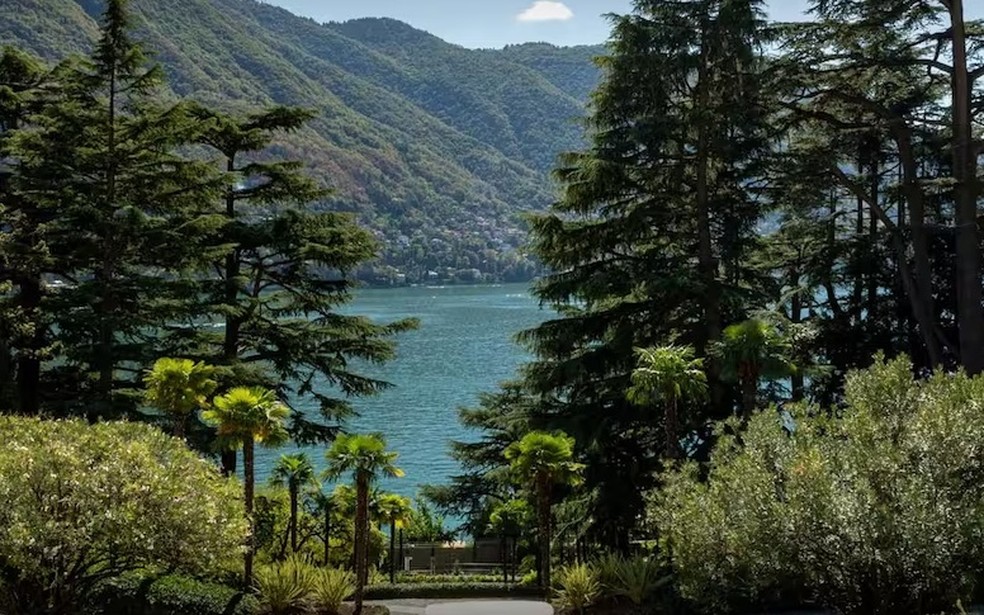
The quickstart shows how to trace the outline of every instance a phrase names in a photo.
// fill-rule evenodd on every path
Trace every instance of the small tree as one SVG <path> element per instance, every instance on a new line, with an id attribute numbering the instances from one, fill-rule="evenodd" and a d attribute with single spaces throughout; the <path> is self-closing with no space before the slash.
<path id="1" fill-rule="evenodd" d="M 145 402 L 171 418 L 173 435 L 180 438 L 184 437 L 189 419 L 195 411 L 207 408 L 208 398 L 216 389 L 216 382 L 213 378 L 215 372 L 214 368 L 203 363 L 184 359 L 162 358 L 155 363 L 152 369 L 147 372 L 144 381 L 147 388 L 145 396 Z"/>
<path id="2" fill-rule="evenodd" d="M 531 432 L 507 448 L 505 455 L 518 482 L 530 488 L 536 498 L 538 522 L 538 547 L 541 561 L 539 574 L 541 587 L 545 589 L 550 587 L 551 500 L 553 487 L 557 485 L 575 485 L 580 484 L 582 465 L 574 462 L 574 439 L 562 433 Z"/>
<path id="3" fill-rule="evenodd" d="M 307 456 L 303 453 L 290 455 L 282 455 L 274 468 L 270 481 L 273 485 L 287 488 L 290 500 L 290 515 L 288 528 L 292 553 L 297 551 L 297 536 L 299 500 L 301 487 L 315 483 L 315 471 Z"/>
<path id="4" fill-rule="evenodd" d="M 390 545 L 389 549 L 390 571 L 390 582 L 395 583 L 396 568 L 395 547 L 397 529 L 401 530 L 410 522 L 412 515 L 412 506 L 408 498 L 395 494 L 382 494 L 378 500 L 379 517 L 390 526 Z"/>
<path id="5" fill-rule="evenodd" d="M 85 599 L 101 581 L 152 565 L 194 574 L 213 572 L 240 552 L 248 527 L 236 480 L 222 478 L 214 466 L 153 426 L 137 423 L 101 423 L 89 426 L 82 421 L 51 421 L 0 416 L 0 436 L 5 444 L 0 450 L 0 584 L 14 602 L 12 613 L 83 613 Z"/>
<path id="6" fill-rule="evenodd" d="M 361 615 L 365 588 L 368 578 L 369 503 L 370 489 L 380 476 L 403 477 L 405 473 L 395 465 L 398 454 L 386 450 L 386 442 L 381 434 L 343 434 L 338 437 L 326 454 L 328 466 L 324 476 L 330 480 L 336 480 L 346 474 L 351 474 L 355 484 L 357 499 L 354 548 L 357 580 L 355 598 L 355 615 Z"/>
<path id="7" fill-rule="evenodd" d="M 762 320 L 752 319 L 747 321 L 727 327 L 722 338 L 712 350 L 722 363 L 722 377 L 726 380 L 739 383 L 742 391 L 742 408 L 745 418 L 749 417 L 758 405 L 758 390 L 761 378 L 785 378 L 797 370 L 787 358 L 791 353 L 790 343 L 770 324 Z"/>
<path id="8" fill-rule="evenodd" d="M 527 501 L 520 499 L 513 499 L 499 504 L 494 507 L 490 515 L 489 530 L 500 537 L 503 569 L 503 582 L 508 584 L 508 567 L 509 559 L 508 538 L 512 537 L 515 551 L 515 544 L 518 537 L 526 527 L 530 520 L 532 512 Z"/>
<path id="9" fill-rule="evenodd" d="M 247 516 L 252 524 L 255 479 L 254 470 L 254 447 L 256 442 L 269 446 L 278 446 L 289 438 L 283 424 L 289 413 L 288 409 L 277 400 L 273 392 L 263 388 L 235 388 L 214 400 L 212 406 L 203 413 L 203 419 L 216 427 L 218 435 L 225 442 L 243 446 L 244 498 Z M 244 560 L 244 583 L 247 588 L 252 582 L 254 542 L 251 531 L 247 544 Z"/>
<path id="10" fill-rule="evenodd" d="M 693 348 L 672 346 L 666 346 L 650 349 L 641 348 L 635 350 L 639 363 L 632 375 L 632 385 L 628 392 L 629 401 L 641 406 L 651 406 L 661 402 L 664 407 L 665 455 L 669 458 L 678 458 L 680 449 L 678 428 L 679 420 L 679 401 L 687 399 L 703 399 L 707 393 L 707 380 L 701 359 L 695 359 Z"/>

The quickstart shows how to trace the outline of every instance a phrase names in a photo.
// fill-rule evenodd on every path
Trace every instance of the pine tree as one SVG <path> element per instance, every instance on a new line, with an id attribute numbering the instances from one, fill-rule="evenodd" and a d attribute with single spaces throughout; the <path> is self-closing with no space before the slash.
<path id="1" fill-rule="evenodd" d="M 27 120 L 38 104 L 48 71 L 37 59 L 7 46 L 0 57 L 0 203 L 3 207 L 3 244 L 0 249 L 0 284 L 5 284 L 3 305 L 0 309 L 0 404 L 27 414 L 37 414 L 40 362 L 44 349 L 45 329 L 40 311 L 42 296 L 41 275 L 46 265 L 46 256 L 40 237 L 42 228 L 37 209 L 29 198 L 15 189 L 13 178 L 17 164 L 12 147 L 15 135 L 26 127 Z"/>
<path id="2" fill-rule="evenodd" d="M 301 129 L 312 113 L 302 109 L 276 107 L 244 116 L 225 115 L 199 108 L 196 117 L 208 127 L 201 141 L 220 154 L 227 184 L 218 211 L 223 223 L 208 238 L 202 250 L 206 267 L 196 275 L 198 303 L 190 304 L 187 316 L 191 325 L 203 318 L 222 325 L 214 329 L 191 326 L 174 328 L 170 342 L 177 352 L 224 368 L 225 386 L 262 386 L 274 389 L 283 401 L 312 397 L 319 403 L 320 413 L 312 417 L 294 409 L 288 428 L 293 439 L 301 443 L 325 443 L 335 437 L 341 420 L 352 413 L 348 397 L 374 394 L 387 386 L 385 382 L 358 374 L 349 365 L 354 360 L 378 363 L 394 357 L 393 335 L 416 325 L 412 319 L 381 325 L 363 317 L 340 314 L 337 309 L 350 300 L 354 281 L 349 275 L 360 264 L 374 257 L 376 245 L 369 233 L 358 227 L 349 215 L 316 210 L 315 204 L 328 194 L 304 174 L 300 162 L 271 160 L 270 152 L 279 136 Z M 223 456 L 226 471 L 233 471 L 234 456 Z"/>
<path id="3" fill-rule="evenodd" d="M 179 155 L 179 149 L 191 145 L 201 126 L 186 104 L 162 105 L 162 69 L 148 61 L 141 45 L 132 39 L 128 0 L 108 0 L 100 37 L 90 58 L 68 65 L 59 72 L 60 95 L 44 106 L 32 120 L 41 128 L 24 134 L 16 143 L 20 186 L 52 217 L 46 237 L 58 273 L 69 283 L 51 297 L 50 307 L 64 357 L 55 386 L 62 396 L 60 412 L 83 412 L 91 418 L 119 416 L 132 410 L 140 396 L 139 377 L 143 368 L 156 358 L 158 330 L 176 315 L 178 274 L 196 252 L 195 239 L 207 222 L 198 209 L 219 187 L 218 176 L 209 164 Z"/>
<path id="4" fill-rule="evenodd" d="M 561 316 L 521 336 L 538 358 L 523 372 L 530 392 L 552 401 L 537 420 L 544 428 L 566 430 L 586 449 L 586 489 L 595 491 L 601 509 L 593 511 L 597 530 L 607 544 L 622 548 L 642 506 L 641 493 L 651 486 L 663 439 L 658 425 L 625 398 L 635 363 L 634 348 L 676 344 L 691 345 L 702 359 L 727 324 L 743 319 L 748 309 L 765 300 L 752 290 L 760 287 L 747 257 L 755 247 L 756 226 L 767 208 L 754 192 L 768 154 L 763 87 L 761 2 L 746 0 L 705 0 L 671 3 L 639 0 L 632 15 L 616 18 L 609 56 L 602 61 L 605 78 L 594 99 L 589 125 L 592 142 L 587 151 L 566 156 L 558 173 L 564 195 L 548 214 L 533 218 L 534 251 L 554 273 L 535 285 L 536 296 L 559 310 Z M 734 411 L 734 391 L 720 379 L 720 369 L 712 359 L 707 364 L 711 411 L 692 412 L 688 430 L 701 429 L 706 419 Z"/>
<path id="5" fill-rule="evenodd" d="M 894 254 L 904 312 L 916 323 L 920 340 L 913 353 L 919 363 L 928 367 L 959 364 L 974 374 L 984 368 L 984 320 L 980 284 L 981 251 L 976 221 L 976 206 L 980 193 L 977 156 L 967 156 L 973 139 L 971 123 L 982 114 L 980 80 L 984 73 L 984 61 L 979 42 L 984 34 L 979 24 L 965 23 L 961 2 L 922 0 L 907 3 L 851 0 L 816 0 L 811 4 L 818 21 L 787 26 L 780 69 L 790 81 L 783 105 L 802 121 L 800 134 L 826 134 L 826 138 L 809 146 L 816 151 L 814 181 L 840 187 L 838 211 L 849 198 L 857 202 L 859 218 L 868 215 L 870 236 L 882 235 Z"/>

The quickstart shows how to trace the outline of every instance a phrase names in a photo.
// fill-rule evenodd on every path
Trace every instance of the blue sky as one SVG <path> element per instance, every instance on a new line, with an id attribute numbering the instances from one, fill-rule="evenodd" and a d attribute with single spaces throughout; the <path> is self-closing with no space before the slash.
<path id="1" fill-rule="evenodd" d="M 507 44 L 534 41 L 546 41 L 562 45 L 601 43 L 608 38 L 609 27 L 602 15 L 609 12 L 624 13 L 630 10 L 632 0 L 265 0 L 298 14 L 314 18 L 319 21 L 341 21 L 361 17 L 393 17 L 434 34 L 445 40 L 469 47 L 500 47 Z M 794 19 L 801 14 L 808 0 L 770 0 L 770 14 L 776 19 Z"/>
<path id="2" fill-rule="evenodd" d="M 606 13 L 624 13 L 630 10 L 632 0 L 264 0 L 284 7 L 297 14 L 314 18 L 319 21 L 341 21 L 361 17 L 393 17 L 434 34 L 445 40 L 468 47 L 500 47 L 508 44 L 535 41 L 546 41 L 561 45 L 601 43 L 607 39 L 609 30 L 607 21 L 601 16 Z M 802 16 L 809 0 L 767 0 L 770 16 L 777 20 L 794 20 Z M 984 2 L 975 0 L 964 3 L 975 17 L 984 17 Z"/>

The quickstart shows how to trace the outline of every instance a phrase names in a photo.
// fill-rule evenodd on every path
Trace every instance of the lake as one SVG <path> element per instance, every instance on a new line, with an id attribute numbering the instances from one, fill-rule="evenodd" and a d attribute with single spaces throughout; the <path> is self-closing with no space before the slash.
<path id="1" fill-rule="evenodd" d="M 477 434 L 466 429 L 458 422 L 457 409 L 476 405 L 480 393 L 494 391 L 499 383 L 514 377 L 516 368 L 529 357 L 527 353 L 513 342 L 516 332 L 538 325 L 550 315 L 529 294 L 527 285 L 498 285 L 364 289 L 357 292 L 356 300 L 343 311 L 367 316 L 380 323 L 413 316 L 421 321 L 420 329 L 400 335 L 397 359 L 383 366 L 367 366 L 362 372 L 387 381 L 396 386 L 375 397 L 355 400 L 354 406 L 361 415 L 347 423 L 347 430 L 353 432 L 383 432 L 390 448 L 400 454 L 398 465 L 407 472 L 405 478 L 385 481 L 380 485 L 384 490 L 415 498 L 419 485 L 443 483 L 460 468 L 448 455 L 450 441 L 475 439 Z M 271 468 L 281 454 L 304 449 L 319 470 L 324 466 L 324 448 L 283 448 L 274 450 L 258 448 L 256 458 L 257 482 L 266 481 Z"/>

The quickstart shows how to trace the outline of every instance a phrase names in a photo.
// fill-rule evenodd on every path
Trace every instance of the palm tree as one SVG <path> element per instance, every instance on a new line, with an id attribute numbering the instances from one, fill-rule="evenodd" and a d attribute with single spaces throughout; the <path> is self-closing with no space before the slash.
<path id="1" fill-rule="evenodd" d="M 574 462 L 574 439 L 561 432 L 553 434 L 544 432 L 529 432 L 518 442 L 511 444 L 505 451 L 505 457 L 510 463 L 511 469 L 520 483 L 529 486 L 535 495 L 538 521 L 538 537 L 540 560 L 540 584 L 543 589 L 551 587 L 550 570 L 551 496 L 554 485 L 566 485 L 575 486 L 580 483 L 583 466 Z"/>
<path id="2" fill-rule="evenodd" d="M 299 496 L 301 487 L 315 483 L 315 471 L 307 456 L 303 453 L 290 455 L 282 455 L 273 470 L 270 480 L 272 485 L 280 487 L 287 486 L 290 502 L 289 532 L 292 553 L 297 551 L 298 510 Z"/>
<path id="3" fill-rule="evenodd" d="M 389 552 L 390 568 L 390 582 L 395 583 L 396 568 L 395 549 L 396 534 L 398 529 L 402 529 L 410 521 L 413 511 L 411 503 L 408 498 L 395 494 L 383 494 L 378 499 L 379 517 L 390 526 L 390 548 Z"/>
<path id="4" fill-rule="evenodd" d="M 354 547 L 357 579 L 355 598 L 355 615 L 361 615 L 365 588 L 368 576 L 369 504 L 370 489 L 380 476 L 401 477 L 405 474 L 395 464 L 398 454 L 386 450 L 386 442 L 381 434 L 360 435 L 356 434 L 343 434 L 338 437 L 326 454 L 328 466 L 324 476 L 330 480 L 336 480 L 346 474 L 351 474 L 355 483 L 357 499 L 355 527 Z"/>
<path id="5" fill-rule="evenodd" d="M 175 437 L 183 438 L 186 431 L 188 419 L 195 411 L 207 408 L 208 398 L 215 390 L 217 383 L 213 378 L 215 371 L 214 367 L 187 359 L 160 358 L 145 375 L 144 382 L 147 388 L 145 395 L 146 403 L 169 416 L 173 422 L 172 432 Z"/>
<path id="6" fill-rule="evenodd" d="M 703 399 L 707 393 L 707 380 L 701 359 L 694 358 L 694 349 L 687 347 L 666 346 L 654 348 L 636 348 L 638 365 L 631 375 L 632 385 L 626 394 L 632 403 L 642 406 L 651 406 L 661 402 L 664 408 L 665 451 L 668 458 L 673 459 L 678 457 L 680 442 L 678 431 L 679 417 L 678 403 L 684 399 Z"/>
<path id="7" fill-rule="evenodd" d="M 283 424 L 289 413 L 287 407 L 278 401 L 274 392 L 260 387 L 238 387 L 213 400 L 213 405 L 202 413 L 205 422 L 216 427 L 218 436 L 227 442 L 242 446 L 244 474 L 244 498 L 247 517 L 253 525 L 254 476 L 254 446 L 258 442 L 266 446 L 278 446 L 289 438 Z M 245 587 L 251 587 L 254 552 L 253 534 L 251 530 L 246 547 L 244 573 Z"/>
<path id="8" fill-rule="evenodd" d="M 517 539 L 527 525 L 532 512 L 527 501 L 520 499 L 513 499 L 501 503 L 495 506 L 490 515 L 489 531 L 500 536 L 500 546 L 502 561 L 504 583 L 508 583 L 509 556 L 508 543 L 508 538 L 513 537 L 513 551 L 515 551 Z"/>
<path id="9" fill-rule="evenodd" d="M 758 405 L 758 387 L 762 378 L 773 379 L 784 378 L 796 372 L 796 367 L 788 360 L 791 350 L 788 340 L 778 332 L 774 326 L 764 320 L 753 319 L 727 327 L 722 338 L 711 350 L 722 364 L 722 379 L 739 383 L 742 391 L 742 408 L 745 418 L 749 417 Z"/>

